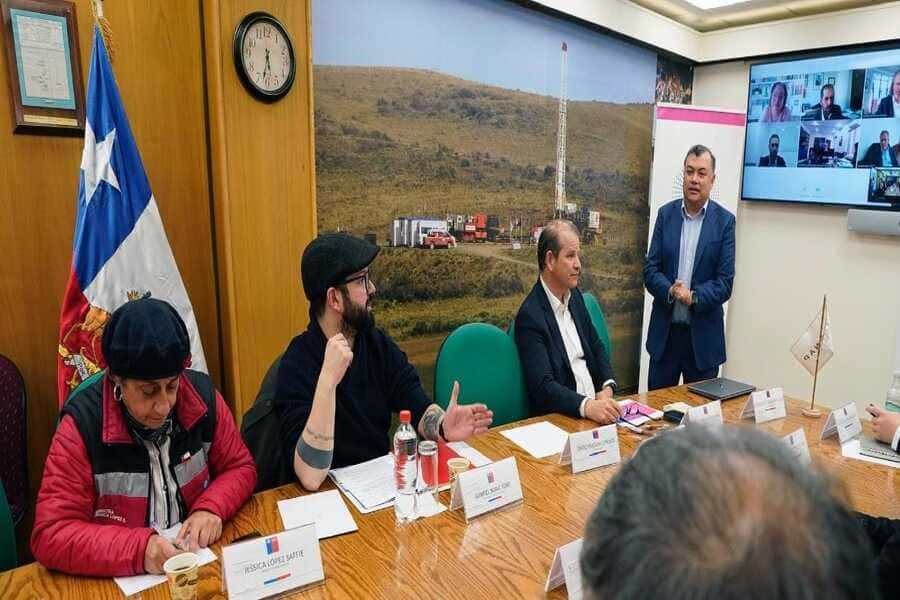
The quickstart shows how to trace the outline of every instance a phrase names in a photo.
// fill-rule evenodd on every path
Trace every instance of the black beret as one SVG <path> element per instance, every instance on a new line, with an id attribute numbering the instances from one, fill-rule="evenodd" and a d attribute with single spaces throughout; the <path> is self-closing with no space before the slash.
<path id="1" fill-rule="evenodd" d="M 329 288 L 341 284 L 350 275 L 367 267 L 375 258 L 379 251 L 379 247 L 365 240 L 343 233 L 332 233 L 318 236 L 304 250 L 301 261 L 301 277 L 304 291 L 307 299 L 312 300 L 323 297 Z"/>
<path id="2" fill-rule="evenodd" d="M 126 378 L 148 380 L 168 378 L 183 372 L 190 354 L 190 338 L 184 322 L 176 310 L 168 302 L 148 297 L 127 302 L 113 312 L 104 329 L 102 341 L 102 351 L 110 373 Z"/>

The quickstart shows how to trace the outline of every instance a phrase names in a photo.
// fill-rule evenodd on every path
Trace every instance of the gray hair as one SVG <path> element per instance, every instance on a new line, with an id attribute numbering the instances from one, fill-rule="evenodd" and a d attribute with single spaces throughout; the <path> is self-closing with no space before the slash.
<path id="1" fill-rule="evenodd" d="M 779 440 L 751 428 L 704 427 L 695 425 L 657 436 L 641 445 L 640 450 L 613 478 L 591 516 L 586 529 L 580 563 L 587 597 L 610 599 L 733 600 L 748 598 L 774 598 L 794 600 L 877 598 L 873 560 L 864 532 L 852 514 L 835 495 L 842 492 L 830 478 L 799 463 Z"/>

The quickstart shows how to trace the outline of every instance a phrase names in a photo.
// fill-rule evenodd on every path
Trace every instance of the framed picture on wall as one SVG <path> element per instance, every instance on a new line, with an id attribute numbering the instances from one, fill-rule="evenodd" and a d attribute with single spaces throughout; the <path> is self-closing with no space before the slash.
<path id="1" fill-rule="evenodd" d="M 79 136 L 83 134 L 85 119 L 84 97 L 77 26 L 74 3 L 66 0 L 2 0 L 4 43 L 15 133 L 68 135 Z"/>

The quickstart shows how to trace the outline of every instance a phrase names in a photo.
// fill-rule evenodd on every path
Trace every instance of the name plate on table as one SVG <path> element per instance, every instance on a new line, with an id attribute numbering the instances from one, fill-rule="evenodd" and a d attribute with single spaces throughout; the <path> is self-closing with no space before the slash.
<path id="1" fill-rule="evenodd" d="M 743 408 L 740 417 L 741 419 L 754 417 L 757 424 L 787 417 L 784 399 L 783 389 L 779 387 L 766 390 L 753 392 Z"/>
<path id="2" fill-rule="evenodd" d="M 459 474 L 451 492 L 451 511 L 463 506 L 466 521 L 483 514 L 523 500 L 523 495 L 515 457 L 509 457 L 486 466 L 466 471 Z"/>
<path id="3" fill-rule="evenodd" d="M 787 445 L 792 455 L 796 458 L 803 464 L 811 464 L 811 458 L 806 438 L 804 429 L 801 428 L 782 438 L 783 442 Z"/>
<path id="4" fill-rule="evenodd" d="M 224 579 L 229 599 L 252 600 L 266 597 L 325 580 L 315 523 L 310 523 L 271 536 L 261 537 L 222 547 Z"/>
<path id="5" fill-rule="evenodd" d="M 572 473 L 577 473 L 598 467 L 618 463 L 620 459 L 620 451 L 617 433 L 616 425 L 612 424 L 585 431 L 570 433 L 560 456 L 559 464 L 564 465 L 572 464 Z"/>
<path id="6" fill-rule="evenodd" d="M 721 409 L 721 401 L 717 400 L 703 405 L 690 408 L 682 420 L 681 425 L 693 424 L 714 425 L 722 425 L 723 419 Z"/>
<path id="7" fill-rule="evenodd" d="M 841 444 L 859 435 L 862 431 L 861 423 L 857 411 L 856 404 L 851 402 L 843 407 L 833 410 L 829 415 L 822 432 L 821 439 L 823 440 L 837 434 Z"/>
<path id="8" fill-rule="evenodd" d="M 553 590 L 565 583 L 569 600 L 576 600 L 582 598 L 582 587 L 580 565 L 580 554 L 583 542 L 583 537 L 558 548 L 555 552 L 545 587 L 545 593 Z"/>

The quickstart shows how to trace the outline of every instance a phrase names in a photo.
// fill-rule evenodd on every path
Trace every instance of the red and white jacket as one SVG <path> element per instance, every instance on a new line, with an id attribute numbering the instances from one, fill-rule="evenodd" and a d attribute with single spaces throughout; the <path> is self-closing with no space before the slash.
<path id="1" fill-rule="evenodd" d="M 151 483 L 149 450 L 132 436 L 119 403 L 114 399 L 112 381 L 106 376 L 69 399 L 63 409 L 63 416 L 51 444 L 38 497 L 31 543 L 34 557 L 46 567 L 70 573 L 97 576 L 125 576 L 143 573 L 146 544 L 155 531 L 149 527 Z M 185 517 L 196 510 L 205 510 L 227 522 L 251 495 L 256 482 L 256 467 L 225 402 L 204 373 L 186 370 L 180 379 L 174 411 L 175 427 L 169 439 L 169 463 L 178 486 L 177 495 Z"/>

